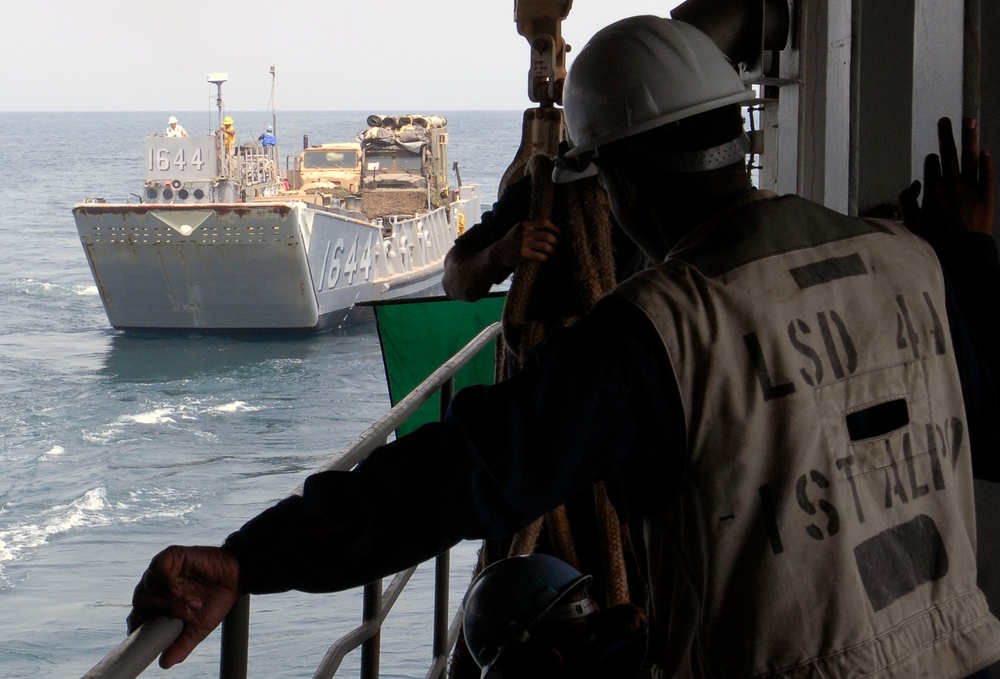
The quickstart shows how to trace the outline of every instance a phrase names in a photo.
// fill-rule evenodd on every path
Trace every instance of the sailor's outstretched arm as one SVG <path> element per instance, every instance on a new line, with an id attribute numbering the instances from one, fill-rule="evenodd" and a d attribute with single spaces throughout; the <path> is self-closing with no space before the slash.
<path id="1" fill-rule="evenodd" d="M 678 393 L 662 344 L 648 320 L 632 306 L 610 299 L 574 327 L 556 332 L 532 353 L 516 377 L 494 386 L 469 388 L 456 395 L 448 420 L 426 426 L 378 450 L 352 472 L 323 472 L 307 478 L 302 496 L 289 497 L 255 518 L 227 539 L 224 548 L 172 547 L 156 557 L 134 593 L 130 630 L 157 614 L 178 617 L 186 623 L 181 637 L 160 659 L 164 668 L 181 660 L 220 622 L 239 594 L 285 591 L 333 591 L 360 585 L 428 559 L 465 538 L 506 537 L 600 478 L 610 478 L 639 462 L 663 464 L 679 478 L 680 455 L 669 455 L 683 438 Z"/>
<path id="2" fill-rule="evenodd" d="M 676 385 L 661 342 L 642 312 L 619 301 L 600 305 L 586 321 L 552 335 L 511 379 L 493 386 L 468 388 L 457 394 L 447 421 L 430 424 L 378 450 L 352 472 L 325 472 L 308 478 L 302 497 L 290 497 L 254 519 L 227 540 L 226 549 L 241 561 L 240 585 L 252 593 L 287 590 L 328 591 L 359 585 L 425 560 L 466 538 L 507 537 L 599 479 L 610 478 L 653 453 L 667 461 L 667 451 L 683 437 Z"/>

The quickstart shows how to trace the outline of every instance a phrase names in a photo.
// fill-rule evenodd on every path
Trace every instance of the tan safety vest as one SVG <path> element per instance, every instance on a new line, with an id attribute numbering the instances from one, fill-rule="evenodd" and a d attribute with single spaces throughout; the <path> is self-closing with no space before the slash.
<path id="1" fill-rule="evenodd" d="M 690 232 L 662 265 L 629 280 L 614 293 L 633 302 L 651 319 L 661 336 L 678 381 L 685 419 L 687 449 L 681 496 L 660 515 L 643 518 L 652 621 L 650 655 L 657 677 L 964 677 L 1000 658 L 1000 628 L 976 584 L 975 531 L 970 453 L 963 400 L 945 310 L 943 276 L 932 249 L 893 222 L 852 220 L 801 198 L 758 192 L 753 198 Z"/>

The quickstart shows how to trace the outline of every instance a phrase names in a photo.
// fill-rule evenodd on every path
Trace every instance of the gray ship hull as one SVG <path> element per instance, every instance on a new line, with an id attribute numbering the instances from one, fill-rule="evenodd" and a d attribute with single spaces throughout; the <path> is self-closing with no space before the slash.
<path id="1" fill-rule="evenodd" d="M 359 318 L 357 303 L 439 291 L 444 257 L 457 235 L 458 212 L 475 221 L 478 217 L 478 194 L 463 189 L 464 200 L 411 219 L 379 226 L 371 224 L 360 214 L 293 201 L 217 203 L 198 205 L 81 203 L 73 211 L 79 234 L 110 323 L 117 329 L 136 331 L 256 332 L 261 331 L 321 331 Z"/>

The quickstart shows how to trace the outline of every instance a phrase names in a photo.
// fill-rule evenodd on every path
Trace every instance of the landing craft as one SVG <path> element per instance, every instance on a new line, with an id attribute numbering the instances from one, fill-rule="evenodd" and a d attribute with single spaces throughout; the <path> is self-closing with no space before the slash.
<path id="1" fill-rule="evenodd" d="M 322 331 L 371 314 L 358 303 L 439 292 L 444 257 L 459 232 L 459 224 L 479 218 L 479 186 L 470 185 L 451 190 L 447 177 L 447 122 L 441 116 L 420 116 L 425 126 L 399 125 L 387 116 L 360 133 L 361 141 L 303 152 L 295 176 L 309 182 L 296 191 L 288 191 L 278 163 L 277 148 L 250 143 L 230 149 L 215 135 L 180 137 L 151 136 L 144 139 L 144 185 L 138 203 L 112 204 L 101 199 L 84 201 L 73 208 L 78 233 L 110 323 L 118 330 L 150 332 L 250 333 Z M 343 169 L 320 168 L 319 157 L 337 166 L 336 158 L 350 158 L 359 175 L 355 181 L 342 181 Z M 209 80 L 219 88 L 219 119 L 223 114 L 221 87 L 226 74 L 209 74 Z"/>

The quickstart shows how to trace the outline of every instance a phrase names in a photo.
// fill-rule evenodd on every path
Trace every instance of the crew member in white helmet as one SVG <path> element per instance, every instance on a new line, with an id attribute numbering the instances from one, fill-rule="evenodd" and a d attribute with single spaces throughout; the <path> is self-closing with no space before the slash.
<path id="1" fill-rule="evenodd" d="M 167 137 L 187 137 L 189 136 L 184 127 L 178 123 L 178 119 L 174 116 L 170 116 L 168 119 L 168 124 L 163 136 Z"/>
<path id="2" fill-rule="evenodd" d="M 134 592 L 130 628 L 157 614 L 180 618 L 185 630 L 159 659 L 164 667 L 181 661 L 222 619 L 239 596 L 289 590 L 332 591 L 359 585 L 432 557 L 462 539 L 507 536 L 600 478 L 621 490 L 619 508 L 628 522 L 650 596 L 647 665 L 654 677 L 966 677 L 1000 659 L 1000 629 L 976 583 L 972 477 L 999 480 L 996 364 L 999 360 L 1000 266 L 992 237 L 992 167 L 970 126 L 963 137 L 962 169 L 948 123 L 940 127 L 941 163 L 928 163 L 923 213 L 929 244 L 893 222 L 851 219 L 798 197 L 755 191 L 748 180 L 740 106 L 752 97 L 713 42 L 688 24 L 654 17 L 633 17 L 602 29 L 579 54 L 566 81 L 564 98 L 573 171 L 595 164 L 618 222 L 658 264 L 624 282 L 574 326 L 552 333 L 509 381 L 460 391 L 444 422 L 430 424 L 379 449 L 351 472 L 324 472 L 308 477 L 302 494 L 279 502 L 229 537 L 223 547 L 170 547 L 156 556 Z"/>

